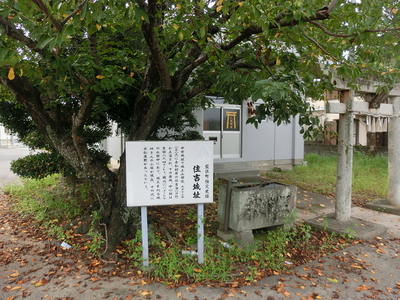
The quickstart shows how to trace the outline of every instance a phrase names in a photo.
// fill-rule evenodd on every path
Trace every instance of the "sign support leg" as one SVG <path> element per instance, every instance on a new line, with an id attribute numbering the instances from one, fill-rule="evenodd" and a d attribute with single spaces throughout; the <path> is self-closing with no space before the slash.
<path id="1" fill-rule="evenodd" d="M 142 239 L 142 243 L 143 251 L 142 249 L 143 255 L 143 265 L 144 267 L 148 267 L 149 266 L 149 262 L 148 243 L 148 227 L 147 212 L 147 208 L 146 206 L 142 206 L 141 209 L 141 219 Z"/>
<path id="2" fill-rule="evenodd" d="M 198 263 L 201 264 L 204 262 L 204 204 L 202 203 L 200 204 L 198 204 Z"/>

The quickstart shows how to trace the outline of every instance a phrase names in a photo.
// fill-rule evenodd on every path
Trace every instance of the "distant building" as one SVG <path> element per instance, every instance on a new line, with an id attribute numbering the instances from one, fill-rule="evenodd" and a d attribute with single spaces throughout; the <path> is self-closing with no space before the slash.
<path id="1" fill-rule="evenodd" d="M 18 141 L 18 137 L 15 135 L 11 135 L 9 130 L 2 125 L 0 123 L 0 146 L 10 147 L 14 147 Z"/>
<path id="2" fill-rule="evenodd" d="M 354 118 L 354 134 L 353 139 L 354 145 L 373 147 L 387 147 L 388 143 L 388 126 L 389 118 L 383 115 L 381 116 L 372 116 L 356 114 Z M 309 101 L 315 107 L 314 115 L 319 117 L 321 124 L 326 125 L 327 131 L 325 137 L 319 137 L 318 142 L 329 145 L 337 145 L 337 141 L 336 134 L 338 130 L 339 118 L 339 114 L 331 113 L 327 113 L 326 106 L 327 103 L 339 103 L 338 92 L 336 91 L 331 93 L 327 92 L 325 94 L 325 100 L 317 101 Z M 364 98 L 359 94 L 355 94 L 354 102 L 365 102 Z"/>

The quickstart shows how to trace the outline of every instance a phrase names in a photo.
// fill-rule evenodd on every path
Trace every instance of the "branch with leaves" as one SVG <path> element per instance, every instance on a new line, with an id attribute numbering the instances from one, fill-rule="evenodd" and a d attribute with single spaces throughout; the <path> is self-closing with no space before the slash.
<path id="1" fill-rule="evenodd" d="M 37 53 L 38 53 L 43 56 L 45 55 L 45 51 L 44 50 L 39 48 L 37 42 L 31 39 L 25 35 L 23 30 L 21 29 L 17 29 L 15 25 L 16 24 L 11 23 L 6 17 L 0 15 L 0 26 L 2 26 L 6 35 L 10 37 L 10 38 L 18 41 L 25 45 L 30 49 Z"/>

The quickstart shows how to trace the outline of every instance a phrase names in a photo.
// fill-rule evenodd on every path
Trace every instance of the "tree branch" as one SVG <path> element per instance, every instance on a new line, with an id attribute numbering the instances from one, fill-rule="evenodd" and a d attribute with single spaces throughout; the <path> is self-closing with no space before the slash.
<path id="1" fill-rule="evenodd" d="M 32 2 L 38 6 L 39 8 L 46 16 L 51 22 L 58 32 L 62 30 L 62 27 L 54 17 L 50 14 L 48 9 L 45 3 L 44 4 L 42 0 L 31 0 L 31 2 Z"/>
<path id="2" fill-rule="evenodd" d="M 87 4 L 88 0 L 84 0 L 73 12 L 62 20 L 61 25 L 63 26 L 72 18 L 80 12 L 85 4 L 86 2 Z"/>
<path id="3" fill-rule="evenodd" d="M 89 85 L 94 83 L 89 79 L 83 75 L 76 71 L 75 71 L 74 75 L 75 77 L 80 83 L 84 85 Z"/>
<path id="4" fill-rule="evenodd" d="M 322 52 L 331 57 L 335 60 L 337 61 L 341 61 L 339 60 L 324 49 L 316 40 L 309 36 L 305 33 L 303 31 L 304 36 L 317 46 Z"/>
<path id="5" fill-rule="evenodd" d="M 279 14 L 275 19 L 276 23 L 270 25 L 268 29 L 274 29 L 278 28 L 299 25 L 300 21 L 307 22 L 318 20 L 324 20 L 329 18 L 329 13 L 328 8 L 324 8 L 317 11 L 314 16 L 308 17 L 301 20 L 285 20 L 286 13 Z M 253 26 L 248 27 L 241 32 L 238 36 L 229 42 L 220 46 L 220 49 L 226 51 L 230 50 L 244 40 L 250 37 L 255 34 L 258 34 L 264 32 L 261 26 Z"/>
<path id="6" fill-rule="evenodd" d="M 180 72 L 176 72 L 174 78 L 176 83 L 174 88 L 179 89 L 184 81 L 186 76 L 191 73 L 194 69 L 209 59 L 209 54 L 203 54 L 203 55 L 188 61 L 186 65 Z M 238 36 L 227 43 L 220 45 L 220 49 L 226 51 L 231 49 L 245 40 L 251 37 L 252 35 L 262 33 L 263 31 L 262 27 L 253 25 L 248 27 L 241 32 Z M 280 13 L 275 19 L 276 23 L 270 25 L 270 29 L 297 25 L 300 21 L 292 20 L 285 20 L 286 13 Z M 302 20 L 310 22 L 316 20 L 323 20 L 329 18 L 328 8 L 324 8 L 317 11 L 314 16 L 309 17 Z M 220 18 L 219 21 L 224 20 Z M 215 33 L 218 32 L 213 29 Z"/>
<path id="7" fill-rule="evenodd" d="M 39 91 L 25 76 L 23 77 L 16 75 L 13 81 L 3 77 L 0 77 L 0 83 L 6 87 L 11 93 L 15 95 L 16 101 L 25 107 L 28 112 L 41 132 L 47 136 L 49 131 L 55 132 L 56 128 L 54 120 L 45 111 L 43 106 L 42 97 L 41 93 Z M 55 146 L 49 138 L 49 142 L 50 142 L 54 148 Z"/>
<path id="8" fill-rule="evenodd" d="M 309 23 L 314 25 L 319 28 L 326 34 L 330 36 L 337 37 L 345 38 L 352 37 L 356 37 L 360 34 L 358 34 L 357 33 L 349 35 L 345 34 L 336 34 L 329 31 L 321 24 L 319 22 L 313 21 L 309 21 Z M 384 29 L 368 30 L 362 31 L 362 33 L 380 33 L 396 31 L 400 31 L 400 28 L 386 28 L 388 29 Z"/>
<path id="9" fill-rule="evenodd" d="M 174 90 L 178 90 L 185 84 L 187 80 L 190 76 L 193 70 L 209 59 L 209 54 L 204 54 L 202 55 L 197 57 L 197 59 L 190 60 L 188 64 L 183 68 L 179 71 L 174 74 L 173 78 L 175 83 L 174 86 Z"/>
<path id="10" fill-rule="evenodd" d="M 381 33 L 385 32 L 400 31 L 400 28 L 389 28 L 387 29 L 383 29 L 369 30 L 365 30 L 364 33 Z"/>
<path id="11" fill-rule="evenodd" d="M 308 39 L 316 45 L 322 52 L 336 61 L 340 63 L 349 67 L 355 67 L 348 63 L 335 57 L 332 55 L 327 51 L 314 39 L 303 32 L 303 33 L 307 39 Z M 364 67 L 362 68 L 368 70 L 369 70 L 378 74 L 379 74 L 379 71 Z M 357 68 L 360 68 L 360 66 L 357 66 Z"/>
<path id="12" fill-rule="evenodd" d="M 148 5 L 142 0 L 137 0 L 139 6 L 147 11 L 150 23 L 145 22 L 147 21 L 142 21 L 142 31 L 147 44 L 150 50 L 150 52 L 155 63 L 162 83 L 162 89 L 166 91 L 172 91 L 172 85 L 171 78 L 169 73 L 164 55 L 158 42 L 157 37 L 154 30 L 155 26 L 159 25 L 159 19 L 156 19 L 155 15 L 157 14 L 157 1 L 150 0 Z"/>
<path id="13" fill-rule="evenodd" d="M 79 112 L 74 113 L 72 119 L 72 133 L 74 137 L 76 137 L 80 136 L 86 121 L 90 115 L 92 107 L 96 97 L 96 93 L 90 89 L 87 89 L 86 94 L 86 95 L 82 101 L 81 100 L 81 105 L 78 111 Z"/>
<path id="14" fill-rule="evenodd" d="M 26 37 L 21 29 L 17 29 L 12 23 L 7 20 L 7 18 L 0 15 L 0 24 L 4 29 L 7 36 L 22 43 L 35 52 L 40 54 L 40 55 L 44 56 L 45 52 L 41 49 L 38 47 L 38 43 L 27 37 Z"/>
<path id="15" fill-rule="evenodd" d="M 177 103 L 181 103 L 187 100 L 187 99 L 191 99 L 196 96 L 203 92 L 212 86 L 212 83 L 202 83 L 204 84 L 197 85 L 184 94 L 184 99 L 178 99 Z"/>
<path id="16" fill-rule="evenodd" d="M 324 33 L 330 36 L 336 37 L 340 37 L 345 38 L 355 36 L 356 34 L 351 35 L 343 34 L 336 34 L 328 31 L 323 25 L 318 22 L 314 21 L 309 21 L 309 23 L 314 25 L 321 29 Z"/>
<path id="17" fill-rule="evenodd" d="M 89 50 L 92 57 L 93 56 L 96 67 L 94 68 L 97 74 L 100 74 L 100 71 L 98 67 L 100 64 L 99 57 L 97 49 L 97 40 L 96 33 L 88 35 L 89 46 Z"/>
<path id="18" fill-rule="evenodd" d="M 327 9 L 328 13 L 332 12 L 332 11 L 336 6 L 338 4 L 339 0 L 334 0 L 327 6 L 328 10 Z"/>

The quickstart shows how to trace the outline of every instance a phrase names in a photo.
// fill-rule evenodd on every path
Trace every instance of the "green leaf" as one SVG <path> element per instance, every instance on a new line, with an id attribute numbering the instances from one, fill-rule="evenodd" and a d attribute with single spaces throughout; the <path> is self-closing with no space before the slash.
<path id="1" fill-rule="evenodd" d="M 49 37 L 51 38 L 48 38 L 41 43 L 39 44 L 39 48 L 43 49 L 44 48 L 51 42 L 56 38 L 53 37 Z M 53 47 L 49 47 L 52 48 L 55 46 L 53 44 Z"/>
<path id="2" fill-rule="evenodd" d="M 151 101 L 154 101 L 152 102 L 156 101 L 156 95 L 152 93 L 148 93 L 147 95 Z"/>
<path id="3" fill-rule="evenodd" d="M 205 27 L 201 27 L 200 30 L 200 38 L 204 38 L 204 37 L 206 33 Z"/>
<path id="4" fill-rule="evenodd" d="M 179 40 L 182 41 L 184 39 L 184 35 L 182 30 L 179 30 L 178 35 Z"/>

